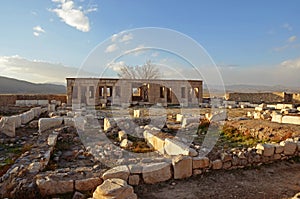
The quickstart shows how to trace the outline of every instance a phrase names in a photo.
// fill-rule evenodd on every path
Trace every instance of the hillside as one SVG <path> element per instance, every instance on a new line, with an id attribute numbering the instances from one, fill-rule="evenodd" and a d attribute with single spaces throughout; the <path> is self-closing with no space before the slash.
<path id="1" fill-rule="evenodd" d="M 62 94 L 66 93 L 66 87 L 62 85 L 48 84 L 37 84 L 25 81 L 23 81 L 11 78 L 0 76 L 0 94 Z"/>

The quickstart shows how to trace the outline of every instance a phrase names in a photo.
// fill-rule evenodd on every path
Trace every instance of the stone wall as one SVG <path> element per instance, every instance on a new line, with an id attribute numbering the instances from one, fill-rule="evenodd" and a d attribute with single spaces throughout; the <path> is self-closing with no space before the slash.
<path id="1" fill-rule="evenodd" d="M 194 105 L 194 104 L 199 105 L 202 101 L 203 94 L 202 87 L 202 80 L 157 80 L 117 79 L 113 79 L 107 78 L 103 79 L 87 78 L 67 78 L 67 105 L 76 104 L 84 104 L 92 106 L 97 105 L 109 105 L 110 103 L 114 105 L 121 105 L 127 103 L 139 103 L 160 104 L 164 106 L 168 104 L 182 104 L 183 106 Z M 133 90 L 136 90 L 136 94 L 133 96 Z"/>
<path id="2" fill-rule="evenodd" d="M 3 133 L 10 137 L 15 137 L 15 129 L 21 127 L 21 125 L 27 124 L 28 123 L 34 119 L 39 117 L 41 113 L 45 112 L 48 109 L 43 109 L 40 107 L 34 107 L 36 108 L 32 108 L 28 111 L 21 114 L 7 117 L 2 117 L 0 120 L 0 133 Z"/>
<path id="3" fill-rule="evenodd" d="M 297 94 L 293 94 L 293 103 L 296 104 L 300 104 L 300 94 L 299 93 Z"/>
<path id="4" fill-rule="evenodd" d="M 61 101 L 62 103 L 66 103 L 67 101 L 67 96 L 63 94 L 52 94 L 48 95 L 44 94 L 23 94 L 25 95 L 19 94 L 0 94 L 0 106 L 13 105 L 15 105 L 17 100 L 48 100 L 50 104 L 51 99 L 52 100 Z"/>
<path id="5" fill-rule="evenodd" d="M 226 100 L 234 101 L 238 102 L 242 102 L 261 103 L 281 103 L 286 101 L 285 98 L 286 93 L 273 92 L 275 93 L 227 93 L 226 96 Z"/>

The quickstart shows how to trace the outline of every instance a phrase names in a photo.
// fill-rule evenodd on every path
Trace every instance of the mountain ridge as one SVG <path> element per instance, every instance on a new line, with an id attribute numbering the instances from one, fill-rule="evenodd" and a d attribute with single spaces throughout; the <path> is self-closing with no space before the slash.
<path id="1" fill-rule="evenodd" d="M 49 83 L 34 83 L 27 81 L 8 77 L 0 76 L 0 94 L 65 94 L 66 92 L 66 87 L 62 85 L 58 85 Z"/>

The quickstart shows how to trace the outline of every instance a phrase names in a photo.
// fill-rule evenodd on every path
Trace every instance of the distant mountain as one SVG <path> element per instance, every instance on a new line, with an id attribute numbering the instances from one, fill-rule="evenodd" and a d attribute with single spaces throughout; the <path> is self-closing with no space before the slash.
<path id="1" fill-rule="evenodd" d="M 66 87 L 62 85 L 48 84 L 37 84 L 25 81 L 15 79 L 6 77 L 0 76 L 0 94 L 65 94 L 66 92 Z"/>

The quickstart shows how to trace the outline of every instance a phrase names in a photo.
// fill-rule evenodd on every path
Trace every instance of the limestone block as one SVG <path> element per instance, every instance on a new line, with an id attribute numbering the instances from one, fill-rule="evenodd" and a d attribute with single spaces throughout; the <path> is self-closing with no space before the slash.
<path id="1" fill-rule="evenodd" d="M 58 127 L 62 124 L 63 118 L 43 118 L 39 119 L 39 125 L 38 123 L 39 128 L 39 132 L 41 133 L 46 130 L 56 127 Z"/>
<path id="2" fill-rule="evenodd" d="M 54 104 L 49 104 L 48 107 L 48 112 L 55 112 L 56 110 L 56 105 Z"/>
<path id="3" fill-rule="evenodd" d="M 43 106 L 47 106 L 48 104 L 48 100 L 37 100 L 37 105 Z"/>
<path id="4" fill-rule="evenodd" d="M 47 141 L 47 142 L 49 146 L 55 146 L 57 141 L 58 134 L 57 133 L 53 133 L 49 135 Z"/>
<path id="5" fill-rule="evenodd" d="M 276 109 L 283 109 L 288 108 L 289 109 L 293 108 L 293 104 L 277 104 L 276 107 Z"/>
<path id="6" fill-rule="evenodd" d="M 21 116 L 19 115 L 13 115 L 15 116 L 10 116 L 10 118 L 14 121 L 15 125 L 15 128 L 17 128 L 21 127 L 22 122 L 21 121 Z"/>
<path id="7" fill-rule="evenodd" d="M 0 132 L 4 133 L 5 134 L 10 137 L 14 137 L 16 136 L 15 131 L 15 122 L 13 118 L 9 117 L 2 117 L 0 121 Z"/>
<path id="8" fill-rule="evenodd" d="M 26 105 L 25 100 L 16 100 L 16 106 L 21 106 Z"/>
<path id="9" fill-rule="evenodd" d="M 143 166 L 142 174 L 144 182 L 147 184 L 153 184 L 169 180 L 172 176 L 171 169 L 171 163 L 162 162 L 160 163 L 151 163 Z"/>
<path id="10" fill-rule="evenodd" d="M 214 160 L 212 163 L 212 169 L 216 170 L 221 169 L 223 165 L 222 161 L 218 159 L 219 160 Z"/>
<path id="11" fill-rule="evenodd" d="M 265 156 L 269 157 L 273 155 L 274 155 L 275 149 L 274 145 L 270 144 L 257 144 L 256 149 L 257 149 L 257 153 L 262 155 Z"/>
<path id="12" fill-rule="evenodd" d="M 261 117 L 261 113 L 259 112 L 254 112 L 253 114 L 253 118 L 256 119 L 260 119 Z"/>
<path id="13" fill-rule="evenodd" d="M 163 154 L 165 154 L 164 146 L 165 142 L 164 139 L 158 137 L 153 133 L 150 132 L 146 130 L 145 132 L 144 130 L 144 134 L 145 138 L 146 139 L 148 144 L 149 144 L 156 150 L 160 153 Z"/>
<path id="14" fill-rule="evenodd" d="M 65 116 L 64 121 L 64 125 L 66 126 L 75 127 L 75 123 L 73 118 L 66 118 Z"/>
<path id="15" fill-rule="evenodd" d="M 73 180 L 66 180 L 60 179 L 55 180 L 48 177 L 44 178 L 40 178 L 36 180 L 36 183 L 39 189 L 42 196 L 52 195 L 57 194 L 62 194 L 75 191 L 74 190 L 74 184 Z"/>
<path id="16" fill-rule="evenodd" d="M 143 111 L 138 109 L 139 110 L 134 110 L 134 116 L 133 114 L 134 118 L 139 118 L 144 116 L 143 113 Z"/>
<path id="17" fill-rule="evenodd" d="M 260 112 L 264 110 L 264 108 L 262 107 L 255 107 L 255 109 L 253 110 Z"/>
<path id="18" fill-rule="evenodd" d="M 35 111 L 32 110 L 28 111 L 24 113 L 23 113 L 19 116 L 21 116 L 21 122 L 22 124 L 26 124 L 30 122 L 30 121 L 34 119 L 34 112 Z"/>
<path id="19" fill-rule="evenodd" d="M 189 146 L 188 146 L 183 143 L 176 140 L 172 140 L 168 138 L 165 139 L 165 143 L 164 147 L 165 151 L 168 155 L 189 155 Z"/>
<path id="20" fill-rule="evenodd" d="M 229 162 L 223 162 L 223 166 L 222 167 L 223 169 L 227 169 L 231 168 L 232 164 L 231 161 L 227 161 Z"/>
<path id="21" fill-rule="evenodd" d="M 224 153 L 226 152 L 222 153 L 221 154 L 221 159 L 223 162 L 227 162 L 232 160 L 232 155 L 228 153 Z"/>
<path id="22" fill-rule="evenodd" d="M 188 125 L 192 123 L 200 123 L 200 117 L 184 117 L 182 120 L 182 128 L 184 128 Z"/>
<path id="23" fill-rule="evenodd" d="M 102 184 L 103 180 L 101 178 L 97 177 L 92 177 L 90 178 L 83 179 L 77 180 L 75 180 L 75 190 L 82 191 L 86 191 L 93 190 L 98 186 Z"/>
<path id="24" fill-rule="evenodd" d="M 37 100 L 25 100 L 25 104 L 26 106 L 30 106 L 37 105 Z"/>
<path id="25" fill-rule="evenodd" d="M 193 169 L 200 169 L 209 167 L 210 163 L 210 162 L 209 158 L 205 157 L 193 157 Z"/>
<path id="26" fill-rule="evenodd" d="M 125 139 L 127 139 L 127 133 L 124 131 L 119 131 L 118 133 L 118 137 L 119 141 L 121 141 Z"/>
<path id="27" fill-rule="evenodd" d="M 126 181 L 127 181 L 128 178 L 130 173 L 128 167 L 125 165 L 121 165 L 123 166 L 112 167 L 114 168 L 110 169 L 103 174 L 102 177 L 104 180 L 116 178 L 122 179 Z"/>
<path id="28" fill-rule="evenodd" d="M 127 139 L 126 139 L 122 140 L 122 142 L 120 143 L 120 147 L 123 148 L 127 149 L 128 148 L 132 147 L 133 143 L 133 142 Z"/>
<path id="29" fill-rule="evenodd" d="M 34 115 L 35 118 L 36 116 L 36 118 L 40 116 L 41 112 L 41 107 L 35 107 L 31 109 L 33 111 Z"/>
<path id="30" fill-rule="evenodd" d="M 282 123 L 282 115 L 280 114 L 273 114 L 272 117 L 271 121 L 273 122 Z"/>
<path id="31" fill-rule="evenodd" d="M 104 118 L 104 131 L 106 131 L 111 127 L 111 123 L 109 119 L 108 118 Z"/>
<path id="32" fill-rule="evenodd" d="M 181 114 L 176 114 L 176 122 L 182 122 L 183 119 L 183 115 Z"/>
<path id="33" fill-rule="evenodd" d="M 193 167 L 193 161 L 191 157 L 187 156 L 178 156 L 174 158 L 173 157 L 172 162 L 174 173 L 174 179 L 181 179 L 189 177 L 192 175 Z"/>
<path id="34" fill-rule="evenodd" d="M 281 145 L 277 144 L 273 145 L 275 146 L 275 154 L 279 154 L 283 152 L 284 151 L 284 147 Z"/>
<path id="35" fill-rule="evenodd" d="M 282 123 L 284 123 L 295 124 L 300 125 L 300 116 L 283 116 L 282 119 Z"/>
<path id="36" fill-rule="evenodd" d="M 132 164 L 128 165 L 128 167 L 131 175 L 132 174 L 142 174 L 143 167 L 141 166 L 143 165 L 137 164 Z"/>
<path id="37" fill-rule="evenodd" d="M 247 113 L 247 117 L 253 118 L 251 117 L 253 117 L 253 113 L 248 111 Z"/>
<path id="38" fill-rule="evenodd" d="M 136 194 L 135 194 L 133 189 L 129 184 L 128 186 L 127 182 L 121 179 L 117 179 L 116 178 L 112 179 L 109 179 L 105 180 L 102 184 L 97 187 L 93 194 L 93 198 L 96 199 L 100 199 L 111 198 L 120 199 L 137 198 Z"/>
<path id="39" fill-rule="evenodd" d="M 274 160 L 280 160 L 281 159 L 281 155 L 279 154 L 274 154 Z"/>
<path id="40" fill-rule="evenodd" d="M 139 185 L 140 179 L 139 175 L 130 175 L 128 181 L 129 184 L 132 185 Z"/>
<path id="41" fill-rule="evenodd" d="M 287 155 L 292 155 L 296 152 L 297 146 L 298 145 L 294 142 L 290 141 L 284 141 L 280 142 L 280 145 L 284 147 L 284 154 Z"/>

